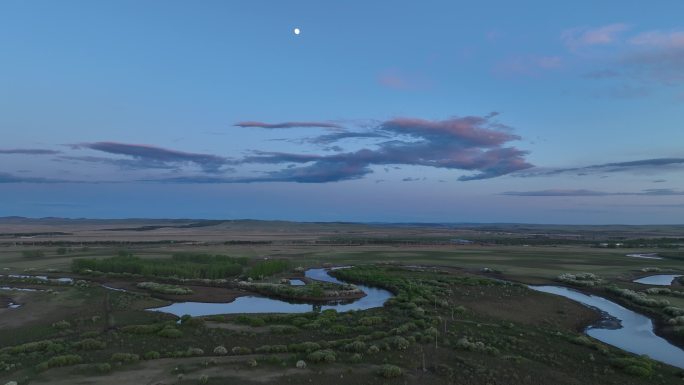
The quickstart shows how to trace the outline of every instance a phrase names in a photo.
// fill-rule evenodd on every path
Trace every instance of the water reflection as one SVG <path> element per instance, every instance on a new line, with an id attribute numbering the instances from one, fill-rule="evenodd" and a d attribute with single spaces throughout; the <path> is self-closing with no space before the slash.
<path id="1" fill-rule="evenodd" d="M 601 297 L 582 293 L 565 287 L 549 286 L 529 286 L 533 290 L 559 295 L 581 303 L 587 306 L 595 308 L 620 321 L 620 327 L 615 329 L 615 323 L 611 323 L 611 327 L 607 327 L 601 324 L 591 326 L 585 331 L 588 335 L 603 342 L 638 355 L 647 355 L 653 359 L 684 369 L 684 350 L 671 344 L 666 340 L 656 335 L 653 330 L 653 323 L 649 318 L 625 308 L 616 303 Z"/>
<path id="2" fill-rule="evenodd" d="M 651 275 L 653 276 L 644 277 L 633 281 L 633 282 L 648 285 L 654 285 L 667 286 L 672 285 L 675 278 L 683 276 L 681 275 Z"/>
<path id="3" fill-rule="evenodd" d="M 229 303 L 178 302 L 164 307 L 148 309 L 149 310 L 169 313 L 179 316 L 187 314 L 194 316 L 201 316 L 223 314 L 229 314 L 250 313 L 254 314 L 263 313 L 301 313 L 334 309 L 339 312 L 354 310 L 363 310 L 382 306 L 393 294 L 387 290 L 360 285 L 355 285 L 367 294 L 362 298 L 342 303 L 316 304 L 306 303 L 291 303 L 283 300 L 254 296 L 242 296 Z M 347 284 L 329 275 L 327 269 L 310 269 L 305 272 L 305 276 L 311 279 L 342 284 Z"/>

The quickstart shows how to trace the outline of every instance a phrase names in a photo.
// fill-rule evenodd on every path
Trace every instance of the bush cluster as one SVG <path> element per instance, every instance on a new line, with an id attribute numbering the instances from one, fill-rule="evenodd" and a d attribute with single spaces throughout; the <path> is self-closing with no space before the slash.
<path id="1" fill-rule="evenodd" d="M 252 350 L 250 348 L 238 346 L 236 346 L 231 349 L 232 354 L 237 355 L 245 355 L 252 354 Z"/>
<path id="2" fill-rule="evenodd" d="M 100 350 L 106 348 L 106 343 L 102 341 L 92 338 L 87 338 L 74 343 L 74 348 L 81 350 Z"/>
<path id="3" fill-rule="evenodd" d="M 611 361 L 611 365 L 615 367 L 619 368 L 624 372 L 631 375 L 641 377 L 650 377 L 653 373 L 654 368 L 651 360 L 645 357 L 639 358 L 633 358 L 616 358 Z"/>
<path id="4" fill-rule="evenodd" d="M 257 263 L 252 266 L 247 273 L 249 277 L 254 279 L 261 278 L 269 276 L 283 272 L 290 268 L 290 264 L 288 260 L 278 259 L 274 259 L 270 260 L 265 260 Z"/>
<path id="5" fill-rule="evenodd" d="M 55 356 L 44 362 L 36 366 L 36 370 L 43 371 L 49 368 L 68 366 L 79 364 L 83 361 L 81 356 L 73 354 L 63 355 Z"/>
<path id="6" fill-rule="evenodd" d="M 110 359 L 112 362 L 125 363 L 129 363 L 138 362 L 140 358 L 138 354 L 126 353 L 113 353 Z"/>
<path id="7" fill-rule="evenodd" d="M 637 292 L 633 290 L 627 289 L 623 289 L 616 286 L 611 286 L 606 289 L 610 292 L 624 298 L 628 299 L 633 302 L 640 305 L 644 306 L 653 307 L 662 307 L 669 306 L 670 302 L 666 300 L 650 298 L 643 292 Z"/>
<path id="8" fill-rule="evenodd" d="M 213 352 L 217 355 L 226 355 L 228 354 L 228 350 L 223 346 L 218 346 L 214 348 Z"/>
<path id="9" fill-rule="evenodd" d="M 288 352 L 288 347 L 285 345 L 264 345 L 259 347 L 254 350 L 255 353 L 263 354 L 276 353 L 284 353 Z"/>
<path id="10" fill-rule="evenodd" d="M 150 277 L 171 277 L 195 279 L 218 279 L 236 276 L 243 272 L 243 265 L 237 262 L 235 258 L 220 256 L 215 256 L 204 258 L 197 258 L 186 256 L 175 256 L 171 258 L 144 259 L 127 255 L 102 259 L 80 258 L 72 260 L 72 271 L 81 273 L 95 271 L 103 273 L 124 273 Z"/>
<path id="11" fill-rule="evenodd" d="M 459 339 L 455 343 L 456 348 L 472 351 L 481 352 L 494 355 L 499 355 L 499 350 L 494 347 L 488 346 L 480 341 L 473 342 L 469 341 L 467 337 L 463 337 Z"/>
<path id="12" fill-rule="evenodd" d="M 176 285 L 156 283 L 157 282 L 142 282 L 135 285 L 139 288 L 162 294 L 177 295 L 186 295 L 193 294 L 192 290 L 188 288 L 182 287 Z"/>
<path id="13" fill-rule="evenodd" d="M 311 361 L 318 363 L 331 363 L 335 362 L 336 358 L 334 351 L 327 349 L 318 350 L 311 353 L 306 357 Z"/>
<path id="14" fill-rule="evenodd" d="M 377 372 L 378 374 L 379 375 L 383 377 L 388 379 L 395 378 L 402 376 L 403 372 L 401 368 L 395 365 L 387 364 L 385 364 L 380 367 Z"/>
<path id="15" fill-rule="evenodd" d="M 591 287 L 600 285 L 605 281 L 593 273 L 576 273 L 578 274 L 563 273 L 558 276 L 557 279 L 562 282 L 577 286 Z"/>

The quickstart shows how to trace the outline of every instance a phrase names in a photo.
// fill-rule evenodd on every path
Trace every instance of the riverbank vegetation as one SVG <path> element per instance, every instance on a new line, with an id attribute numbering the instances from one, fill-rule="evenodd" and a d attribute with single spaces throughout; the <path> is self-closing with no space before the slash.
<path id="1" fill-rule="evenodd" d="M 538 383 L 574 384 L 578 380 L 588 383 L 617 384 L 648 384 L 656 377 L 663 383 L 678 381 L 675 371 L 661 364 L 630 355 L 579 334 L 574 327 L 592 312 L 570 302 L 551 300 L 520 285 L 473 275 L 389 266 L 367 265 L 333 271 L 336 278 L 387 289 L 396 295 L 381 308 L 341 313 L 331 310 L 298 314 L 219 315 L 196 318 L 185 316 L 178 321 L 165 314 L 140 311 L 144 297 L 124 292 L 107 292 L 106 306 L 90 307 L 90 313 L 69 322 L 55 322 L 38 342 L 26 334 L 0 349 L 0 365 L 7 369 L 1 378 L 24 378 L 29 382 L 42 383 L 56 372 L 73 379 L 96 372 L 115 378 L 120 373 L 162 366 L 169 381 L 183 374 L 184 381 L 198 381 L 206 375 L 208 383 L 231 380 L 227 368 L 237 364 L 246 373 L 257 368 L 263 373 L 279 373 L 290 369 L 299 371 L 302 383 L 326 377 L 317 373 L 336 373 L 340 365 L 349 368 L 335 383 L 373 383 L 400 378 L 411 383 L 464 383 L 483 384 L 487 381 L 513 383 L 528 376 Z M 69 295 L 95 304 L 104 289 L 72 287 Z M 21 334 L 29 327 L 21 327 L 13 332 Z"/>
<path id="2" fill-rule="evenodd" d="M 104 232 L 90 233 L 97 238 L 58 236 L 41 243 L 40 239 L 9 240 L 0 251 L 1 286 L 44 289 L 40 291 L 1 290 L 3 301 L 21 306 L 0 309 L 0 385 L 14 380 L 21 384 L 72 383 L 114 384 L 145 378 L 168 384 L 279 383 L 302 385 L 313 383 L 346 384 L 553 384 L 564 385 L 589 384 L 628 385 L 681 383 L 681 370 L 615 349 L 585 335 L 582 331 L 599 317 L 591 310 L 565 299 L 528 290 L 525 286 L 502 282 L 506 280 L 539 285 L 560 284 L 605 297 L 654 318 L 663 335 L 676 343 L 676 332 L 684 329 L 684 298 L 680 284 L 653 288 L 631 282 L 647 274 L 684 272 L 684 254 L 674 249 L 648 249 L 650 238 L 639 228 L 638 249 L 591 247 L 595 242 L 626 243 L 622 233 L 603 234 L 571 228 L 532 229 L 544 237 L 521 235 L 522 229 L 506 230 L 503 225 L 468 231 L 372 228 L 347 230 L 344 224 L 329 225 L 322 236 L 320 225 L 308 224 L 295 230 L 274 223 L 267 233 L 231 233 L 232 226 L 195 240 L 189 231 L 166 240 L 167 233 L 139 232 L 141 237 L 101 239 Z M 302 273 L 308 267 L 356 265 L 332 274 L 348 282 L 387 289 L 396 295 L 380 308 L 340 313 L 332 310 L 297 314 L 243 314 L 180 318 L 144 309 L 166 306 L 171 301 L 223 301 L 256 292 L 264 296 L 308 297 L 327 292 L 344 291 L 343 287 L 309 281 Z M 74 284 L 12 278 L 8 274 L 74 278 Z M 663 259 L 643 260 L 626 254 L 657 252 Z M 653 244 L 674 242 L 655 228 Z M 563 240 L 555 234 L 579 234 L 585 241 Z M 302 279 L 306 285 L 290 286 L 289 279 Z M 23 250 L 43 252 L 24 257 Z M 192 230 L 199 232 L 213 229 L 210 225 Z"/>
<path id="3" fill-rule="evenodd" d="M 72 271 L 77 273 L 95 275 L 107 274 L 114 275 L 186 279 L 202 279 L 217 280 L 238 277 L 244 274 L 252 279 L 260 279 L 289 270 L 290 264 L 287 260 L 267 260 L 251 262 L 246 258 L 220 255 L 194 254 L 183 253 L 175 254 L 170 258 L 140 258 L 128 253 L 121 253 L 114 257 L 101 259 L 87 258 L 78 258 L 73 260 L 71 266 Z"/>

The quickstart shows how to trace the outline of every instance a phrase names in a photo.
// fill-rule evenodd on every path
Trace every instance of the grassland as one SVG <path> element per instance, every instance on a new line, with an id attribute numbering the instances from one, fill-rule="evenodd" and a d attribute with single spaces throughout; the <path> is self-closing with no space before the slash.
<path id="1" fill-rule="evenodd" d="M 16 219 L 5 225 L 0 246 L 0 286 L 42 289 L 36 292 L 0 290 L 0 296 L 23 305 L 16 309 L 0 309 L 0 381 L 39 384 L 179 383 L 183 384 L 264 383 L 303 384 L 329 382 L 335 384 L 681 384 L 682 370 L 635 356 L 583 336 L 582 329 L 597 319 L 598 314 L 574 302 L 499 281 L 563 284 L 556 279 L 561 274 L 594 273 L 604 281 L 600 286 L 585 289 L 610 295 L 604 288 L 611 286 L 639 291 L 647 289 L 630 281 L 646 273 L 643 268 L 684 273 L 684 255 L 677 247 L 658 244 L 637 248 L 596 248 L 596 240 L 659 238 L 677 243 L 679 228 L 582 228 L 478 227 L 468 228 L 371 226 L 350 224 L 307 224 L 214 222 L 190 227 L 191 221 L 157 223 L 152 221 L 30 223 Z M 292 314 L 232 315 L 177 319 L 171 315 L 143 310 L 168 304 L 170 300 L 215 300 L 217 289 L 227 300 L 241 293 L 230 285 L 239 280 L 273 284 L 302 273 L 298 267 L 319 267 L 328 264 L 357 266 L 334 273 L 347 280 L 388 289 L 396 295 L 383 307 L 363 311 Z M 152 270 L 107 271 L 94 275 L 71 269 L 82 257 L 95 261 L 98 270 L 115 258 L 135 258 L 134 267 L 153 266 Z M 668 325 L 664 307 L 643 306 L 615 293 L 611 298 L 653 316 L 666 336 L 679 343 L 676 325 Z M 181 264 L 201 255 L 213 256 L 209 266 L 239 265 L 213 276 Z M 7 274 L 45 274 L 52 277 L 73 276 L 74 285 L 10 279 Z M 656 252 L 667 257 L 658 261 L 626 257 L 632 252 Z M 176 297 L 136 286 L 141 282 L 153 282 L 160 291 L 178 290 Z M 682 297 L 657 294 L 649 297 L 670 300 L 672 306 L 682 306 Z M 108 281 L 120 283 L 128 292 L 108 290 L 100 285 Z M 264 261 L 287 261 L 277 268 L 261 267 Z M 451 239 L 473 239 L 473 245 L 452 244 Z M 539 242 L 538 232 L 545 231 L 544 242 Z M 216 287 L 216 279 L 224 280 L 224 286 Z M 529 244 L 519 240 L 537 239 Z"/>

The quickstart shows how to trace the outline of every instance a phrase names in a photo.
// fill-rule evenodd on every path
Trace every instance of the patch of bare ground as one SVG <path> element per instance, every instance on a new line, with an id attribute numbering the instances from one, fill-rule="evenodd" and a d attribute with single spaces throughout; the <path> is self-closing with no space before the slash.
<path id="1" fill-rule="evenodd" d="M 494 317 L 498 319 L 530 325 L 552 327 L 575 331 L 580 331 L 600 318 L 600 314 L 589 308 L 567 299 L 523 289 L 504 293 L 501 289 L 496 287 L 476 286 L 456 294 L 458 298 L 457 302 L 476 313 Z"/>
<path id="2" fill-rule="evenodd" d="M 51 297 L 56 295 L 45 292 L 18 292 L 12 294 L 12 302 L 23 305 L 19 308 L 15 309 L 7 308 L 0 309 L 0 328 L 13 328 L 23 326 L 34 322 L 38 323 L 53 319 L 57 321 L 64 318 L 65 314 L 71 309 L 65 307 L 58 301 L 52 301 Z"/>

